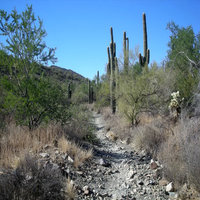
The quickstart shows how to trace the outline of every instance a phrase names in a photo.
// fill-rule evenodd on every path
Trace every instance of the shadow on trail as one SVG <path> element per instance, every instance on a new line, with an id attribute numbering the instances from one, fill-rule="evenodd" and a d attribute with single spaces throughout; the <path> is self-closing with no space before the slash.
<path id="1" fill-rule="evenodd" d="M 108 151 L 104 150 L 100 150 L 96 148 L 93 149 L 93 154 L 97 157 L 102 158 L 106 160 L 108 160 L 114 162 L 120 162 L 125 159 L 133 159 L 135 156 L 132 152 L 130 153 L 127 152 L 127 153 L 122 152 L 118 153 Z"/>

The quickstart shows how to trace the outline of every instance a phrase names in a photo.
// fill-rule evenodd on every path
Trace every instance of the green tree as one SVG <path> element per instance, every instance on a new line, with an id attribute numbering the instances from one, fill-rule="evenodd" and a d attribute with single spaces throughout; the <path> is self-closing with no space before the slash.
<path id="1" fill-rule="evenodd" d="M 197 86 L 199 77 L 198 76 L 198 70 L 194 68 L 188 60 L 188 58 L 194 61 L 195 62 L 199 61 L 200 57 L 200 35 L 195 35 L 193 28 L 189 26 L 185 28 L 184 27 L 180 27 L 173 22 L 172 22 L 167 25 L 167 29 L 169 29 L 171 33 L 170 38 L 170 40 L 168 44 L 169 48 L 168 53 L 168 64 L 166 64 L 176 72 L 176 81 L 175 85 L 176 91 L 180 91 L 181 96 L 185 97 L 185 101 L 187 101 L 192 98 L 191 97 L 193 93 Z"/>
<path id="2" fill-rule="evenodd" d="M 169 80 L 169 76 L 167 72 L 163 68 L 159 68 L 154 64 L 148 71 L 144 68 L 142 72 L 136 75 L 134 70 L 130 71 L 128 75 L 121 75 L 119 83 L 118 100 L 118 107 L 120 112 L 124 114 L 125 118 L 129 121 L 132 126 L 134 126 L 138 124 L 140 120 L 140 115 L 143 113 L 147 113 L 156 114 L 163 111 L 167 109 L 172 86 L 174 81 Z"/>
<path id="3" fill-rule="evenodd" d="M 46 35 L 46 32 L 43 28 L 41 19 L 39 17 L 36 19 L 31 6 L 27 6 L 26 10 L 20 14 L 14 9 L 10 14 L 0 9 L 0 35 L 6 37 L 6 45 L 2 44 L 4 51 L 8 52 L 12 62 L 5 63 L 0 67 L 6 71 L 1 79 L 2 86 L 7 90 L 5 101 L 4 99 L 4 108 L 13 112 L 17 123 L 21 125 L 25 125 L 32 129 L 41 123 L 46 120 L 60 120 L 64 121 L 67 120 L 65 94 L 64 96 L 62 88 L 55 84 L 53 84 L 41 74 L 38 74 L 40 68 L 42 64 L 46 64 L 50 61 L 54 63 L 56 60 L 55 55 L 55 49 L 47 47 L 43 39 Z"/>

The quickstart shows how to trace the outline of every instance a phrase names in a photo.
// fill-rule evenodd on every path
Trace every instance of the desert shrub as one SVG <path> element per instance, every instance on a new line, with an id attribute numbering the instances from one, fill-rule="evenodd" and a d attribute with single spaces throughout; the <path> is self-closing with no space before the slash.
<path id="1" fill-rule="evenodd" d="M 82 103 L 87 103 L 88 101 L 88 87 L 86 83 L 83 83 L 79 85 L 76 85 L 74 91 L 72 93 L 72 97 L 71 102 L 74 104 L 78 105 Z"/>
<path id="2" fill-rule="evenodd" d="M 144 69 L 142 73 L 136 76 L 132 73 L 122 75 L 119 80 L 118 101 L 118 106 L 119 110 L 125 117 L 129 121 L 131 125 L 137 125 L 139 122 L 139 115 L 142 113 L 150 113 L 155 114 L 166 111 L 168 108 L 167 102 L 169 101 L 170 94 L 173 87 L 173 81 L 169 75 L 169 73 L 162 68 L 158 68 L 154 66 L 147 70 Z"/>
<path id="3" fill-rule="evenodd" d="M 0 199 L 9 200 L 25 199 L 30 200 L 36 200 L 34 199 L 43 200 L 53 200 L 55 199 L 62 200 L 66 199 L 64 194 L 61 190 L 62 188 L 64 192 L 65 185 L 61 174 L 59 170 L 54 169 L 47 165 L 44 167 L 38 163 L 35 159 L 27 155 L 19 164 L 19 166 L 13 171 L 6 171 L 0 175 Z"/>
<path id="4" fill-rule="evenodd" d="M 76 168 L 82 164 L 87 160 L 92 157 L 92 149 L 86 150 L 82 148 L 80 146 L 73 142 L 68 140 L 63 136 L 58 141 L 58 148 L 63 152 L 68 154 L 74 161 L 74 165 Z"/>
<path id="5" fill-rule="evenodd" d="M 109 81 L 105 78 L 104 79 L 100 85 L 99 86 L 96 99 L 95 106 L 97 109 L 101 109 L 110 105 L 110 85 Z"/>
<path id="6" fill-rule="evenodd" d="M 134 128 L 133 131 L 133 144 L 136 149 L 142 150 L 142 149 L 146 151 L 146 152 L 150 154 L 154 157 L 156 157 L 161 146 L 166 140 L 170 133 L 169 127 L 167 126 L 166 121 L 162 120 L 154 119 L 151 123 L 144 125 L 139 126 Z"/>
<path id="7" fill-rule="evenodd" d="M 199 176 L 200 152 L 199 148 L 200 142 L 200 134 L 199 129 L 200 131 L 199 118 L 193 118 L 189 119 L 187 118 L 183 118 L 178 126 L 175 130 L 173 136 L 169 137 L 159 153 L 159 157 L 162 161 L 164 165 L 165 176 L 169 179 L 179 184 L 188 183 L 192 185 L 199 191 L 200 191 L 199 185 L 200 181 Z M 174 170 L 177 169 L 179 170 Z"/>
<path id="8" fill-rule="evenodd" d="M 74 105 L 76 106 L 71 106 L 70 110 L 71 114 L 71 118 L 69 122 L 65 125 L 64 124 L 65 134 L 74 139 L 78 141 L 79 140 L 89 140 L 91 141 L 95 140 L 95 137 L 93 133 L 95 128 L 93 123 L 92 122 L 92 116 L 91 112 L 89 112 L 87 107 L 84 105 Z"/>
<path id="9" fill-rule="evenodd" d="M 200 122 L 198 118 L 194 118 L 190 119 L 185 119 L 181 122 L 180 133 L 178 134 L 181 134 L 183 138 L 182 141 L 183 148 L 184 150 L 182 153 L 184 158 L 186 171 L 185 172 L 187 175 L 188 182 L 191 184 L 200 192 L 200 180 L 199 175 L 200 171 L 199 167 L 200 163 L 200 148 L 199 150 L 200 142 Z"/>

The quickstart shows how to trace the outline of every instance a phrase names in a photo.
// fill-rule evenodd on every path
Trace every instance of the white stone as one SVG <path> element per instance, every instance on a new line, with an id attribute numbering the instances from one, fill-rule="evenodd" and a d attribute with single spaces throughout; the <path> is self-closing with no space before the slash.
<path id="1" fill-rule="evenodd" d="M 44 158 L 48 158 L 49 156 L 49 154 L 47 153 L 40 153 L 39 155 Z"/>
<path id="2" fill-rule="evenodd" d="M 68 161 L 72 163 L 75 161 L 69 156 L 68 157 Z"/>
<path id="3" fill-rule="evenodd" d="M 173 192 L 174 188 L 174 186 L 172 182 L 170 182 L 166 187 L 166 192 Z"/>

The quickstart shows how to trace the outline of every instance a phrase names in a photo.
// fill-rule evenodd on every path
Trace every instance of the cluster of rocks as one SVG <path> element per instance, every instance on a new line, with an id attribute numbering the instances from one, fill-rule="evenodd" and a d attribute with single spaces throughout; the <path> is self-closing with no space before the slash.
<path id="1" fill-rule="evenodd" d="M 81 200 L 85 199 L 92 200 L 110 200 L 117 200 L 124 199 L 129 200 L 160 199 L 158 200 L 173 199 L 177 199 L 177 194 L 174 190 L 173 182 L 172 184 L 162 178 L 162 167 L 158 162 L 151 160 L 150 156 L 149 156 L 144 153 L 139 153 L 132 150 L 132 148 L 124 144 L 108 140 L 108 139 L 102 128 L 97 133 L 100 143 L 93 146 L 93 150 L 94 154 L 93 158 L 77 168 L 74 167 L 72 158 L 65 153 L 61 153 L 57 148 L 50 147 L 46 147 L 44 152 L 41 151 L 39 155 L 44 164 L 52 165 L 52 167 L 60 169 L 65 177 L 69 177 L 74 185 L 76 192 L 76 199 Z"/>

